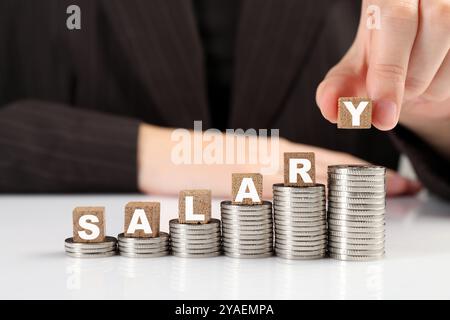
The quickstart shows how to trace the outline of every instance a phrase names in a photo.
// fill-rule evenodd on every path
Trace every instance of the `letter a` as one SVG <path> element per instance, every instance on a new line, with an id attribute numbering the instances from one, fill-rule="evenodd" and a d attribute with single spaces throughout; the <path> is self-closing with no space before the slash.
<path id="1" fill-rule="evenodd" d="M 81 28 L 81 10 L 79 6 L 75 5 L 69 5 L 71 6 L 67 7 L 66 13 L 71 15 L 67 18 L 66 23 L 66 25 L 69 30 L 80 30 Z"/>

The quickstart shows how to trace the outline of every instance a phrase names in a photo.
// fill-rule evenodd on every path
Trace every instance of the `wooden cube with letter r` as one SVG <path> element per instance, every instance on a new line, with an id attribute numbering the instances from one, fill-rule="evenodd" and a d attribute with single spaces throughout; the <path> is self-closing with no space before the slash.
<path id="1" fill-rule="evenodd" d="M 287 186 L 297 187 L 308 186 L 314 185 L 316 181 L 315 154 L 312 152 L 292 152 L 288 153 L 284 153 L 284 185 Z"/>

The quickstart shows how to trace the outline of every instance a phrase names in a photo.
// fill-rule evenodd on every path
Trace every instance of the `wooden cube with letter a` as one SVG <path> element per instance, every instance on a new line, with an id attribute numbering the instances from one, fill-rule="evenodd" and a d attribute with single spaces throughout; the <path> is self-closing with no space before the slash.
<path id="1" fill-rule="evenodd" d="M 238 204 L 249 205 L 262 204 L 263 178 L 261 174 L 257 173 L 232 173 L 232 204 Z"/>
<path id="2" fill-rule="evenodd" d="M 338 117 L 337 124 L 338 128 L 349 129 L 366 129 L 371 128 L 372 118 L 372 102 L 369 98 L 351 97 L 340 97 L 338 100 Z"/>
<path id="3" fill-rule="evenodd" d="M 105 239 L 105 221 L 104 217 L 105 207 L 76 207 L 73 211 L 73 241 L 79 243 L 92 243 L 103 242 Z"/>
<path id="4" fill-rule="evenodd" d="M 125 237 L 158 237 L 160 229 L 160 202 L 128 202 L 125 207 L 125 212 L 124 233 Z"/>
<path id="5" fill-rule="evenodd" d="M 179 222 L 182 223 L 203 224 L 209 222 L 211 218 L 211 190 L 196 189 L 198 190 L 184 190 L 180 191 L 179 196 Z"/>
<path id="6" fill-rule="evenodd" d="M 312 152 L 294 152 L 290 153 L 284 153 L 284 185 L 287 186 L 301 187 L 302 186 L 310 186 L 315 184 L 316 175 L 315 171 L 315 154 Z"/>

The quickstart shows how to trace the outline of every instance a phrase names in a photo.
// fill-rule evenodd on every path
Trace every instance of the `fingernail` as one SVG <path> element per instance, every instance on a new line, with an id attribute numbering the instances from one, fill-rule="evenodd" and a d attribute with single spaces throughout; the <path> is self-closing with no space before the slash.
<path id="1" fill-rule="evenodd" d="M 379 123 L 388 128 L 392 128 L 397 124 L 398 118 L 398 110 L 397 105 L 395 102 L 388 100 L 379 100 L 376 104 L 377 112 L 376 110 L 376 115 Z"/>

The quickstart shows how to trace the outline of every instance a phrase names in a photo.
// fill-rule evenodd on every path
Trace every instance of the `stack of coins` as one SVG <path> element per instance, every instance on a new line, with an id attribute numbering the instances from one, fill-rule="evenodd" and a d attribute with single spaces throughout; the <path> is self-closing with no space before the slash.
<path id="1" fill-rule="evenodd" d="M 272 207 L 271 202 L 265 201 L 261 204 L 253 205 L 233 205 L 231 201 L 223 201 L 221 205 L 222 228 L 223 240 L 224 255 L 236 258 L 259 258 L 271 256 L 273 253 L 273 230 Z"/>
<path id="2" fill-rule="evenodd" d="M 74 242 L 72 237 L 65 240 L 65 251 L 67 256 L 78 258 L 96 258 L 107 257 L 115 255 L 117 251 L 117 242 L 116 238 L 107 236 L 103 242 L 92 242 L 78 243 Z"/>
<path id="3" fill-rule="evenodd" d="M 159 237 L 125 237 L 123 233 L 118 235 L 119 251 L 120 255 L 123 256 L 135 258 L 146 258 L 159 257 L 164 256 L 169 254 L 169 235 L 164 232 L 159 232 Z"/>
<path id="4" fill-rule="evenodd" d="M 216 219 L 211 219 L 208 223 L 198 224 L 179 223 L 179 219 L 173 219 L 169 221 L 170 229 L 170 234 L 172 253 L 174 256 L 190 258 L 198 258 L 219 256 L 221 253 L 221 243 L 220 220 Z"/>
<path id="5" fill-rule="evenodd" d="M 386 171 L 384 167 L 365 165 L 339 165 L 328 167 L 328 211 L 329 245 L 328 249 L 332 258 L 341 260 L 364 261 L 382 258 L 385 253 L 385 175 Z"/>
<path id="6" fill-rule="evenodd" d="M 288 259 L 316 259 L 325 257 L 327 248 L 326 209 L 326 204 L 325 185 L 321 184 L 316 184 L 311 186 L 293 187 L 285 186 L 281 183 L 273 185 L 274 205 L 275 233 L 275 252 L 277 256 Z"/>

